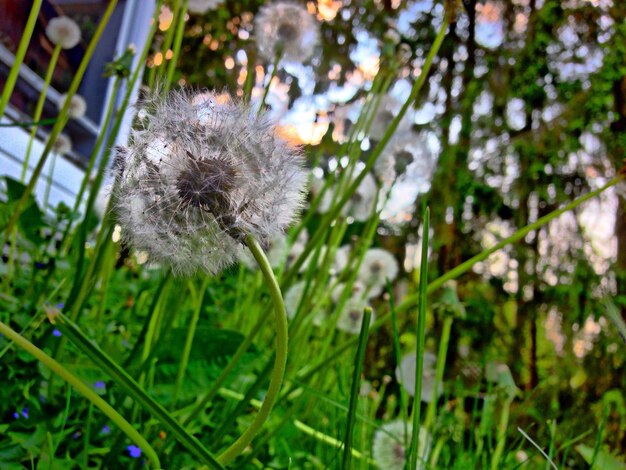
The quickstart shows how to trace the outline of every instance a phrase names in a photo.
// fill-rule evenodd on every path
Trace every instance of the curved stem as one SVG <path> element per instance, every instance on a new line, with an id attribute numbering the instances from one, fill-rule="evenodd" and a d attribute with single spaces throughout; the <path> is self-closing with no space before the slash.
<path id="1" fill-rule="evenodd" d="M 246 243 L 255 259 L 259 265 L 269 289 L 274 308 L 276 324 L 276 347 L 275 362 L 268 389 L 263 403 L 256 417 L 246 431 L 227 449 L 218 457 L 218 461 L 223 464 L 229 463 L 243 451 L 254 438 L 268 418 L 272 408 L 278 396 L 285 373 L 288 348 L 288 328 L 287 317 L 280 288 L 267 258 L 259 243 L 249 234 L 246 238 Z"/>
<path id="2" fill-rule="evenodd" d="M 28 352 L 53 372 L 61 377 L 87 399 L 96 406 L 130 438 L 134 442 L 139 446 L 156 469 L 160 469 L 161 465 L 158 457 L 155 451 L 145 439 L 128 421 L 77 377 L 55 360 L 5 324 L 0 321 L 0 333 Z"/>
<path id="3" fill-rule="evenodd" d="M 8 76 L 5 83 L 0 100 L 0 117 L 4 115 L 5 108 L 9 101 L 18 77 L 20 68 L 25 56 L 37 22 L 38 15 L 44 0 L 34 0 L 32 7 L 30 12 L 19 44 Z"/>

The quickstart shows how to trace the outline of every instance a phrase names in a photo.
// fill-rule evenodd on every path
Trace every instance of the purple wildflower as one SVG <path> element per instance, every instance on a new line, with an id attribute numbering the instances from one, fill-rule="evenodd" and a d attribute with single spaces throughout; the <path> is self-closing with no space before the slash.
<path id="1" fill-rule="evenodd" d="M 137 446 L 133 445 L 129 445 L 127 448 L 128 452 L 129 450 L 130 457 L 134 458 L 138 458 L 141 457 L 142 452 L 140 448 Z"/>
<path id="2" fill-rule="evenodd" d="M 59 330 L 55 328 L 52 333 L 53 335 L 53 336 L 57 337 L 61 337 L 62 335 L 62 334 Z"/>

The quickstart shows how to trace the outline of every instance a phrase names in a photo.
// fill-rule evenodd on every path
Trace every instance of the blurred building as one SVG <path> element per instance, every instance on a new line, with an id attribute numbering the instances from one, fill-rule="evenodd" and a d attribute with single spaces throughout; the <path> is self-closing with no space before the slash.
<path id="1" fill-rule="evenodd" d="M 11 125 L 15 123 L 30 123 L 40 94 L 52 52 L 54 47 L 45 34 L 46 25 L 55 16 L 69 16 L 81 26 L 82 41 L 72 49 L 62 50 L 48 91 L 41 121 L 54 119 L 58 113 L 59 97 L 67 91 L 89 43 L 109 2 L 105 0 L 44 0 L 38 16 L 36 27 L 21 69 L 18 80 L 4 115 L 0 119 L 0 175 L 20 179 L 31 127 Z M 49 207 L 55 207 L 61 201 L 72 207 L 98 134 L 108 130 L 102 128 L 107 104 L 112 97 L 114 77 L 103 76 L 105 64 L 121 56 L 133 44 L 138 52 L 133 59 L 133 70 L 147 37 L 155 6 L 155 0 L 119 0 L 86 71 L 78 92 L 88 103 L 85 117 L 70 120 L 63 131 L 72 141 L 72 151 L 65 155 L 57 155 L 49 198 Z M 32 0 L 0 0 L 0 87 L 4 86 L 32 6 Z M 37 163 L 52 125 L 39 125 L 29 161 L 30 171 Z M 41 203 L 45 189 L 45 183 L 50 170 L 48 166 L 43 172 L 36 189 L 36 197 Z M 126 88 L 123 83 L 115 102 L 121 103 Z M 118 140 L 125 140 L 128 126 L 123 125 Z M 126 122 L 132 118 L 127 110 Z"/>

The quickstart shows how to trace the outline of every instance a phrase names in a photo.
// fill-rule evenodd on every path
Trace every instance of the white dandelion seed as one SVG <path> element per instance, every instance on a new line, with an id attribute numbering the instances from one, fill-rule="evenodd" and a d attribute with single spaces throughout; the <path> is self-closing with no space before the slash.
<path id="1" fill-rule="evenodd" d="M 68 110 L 69 117 L 76 119 L 78 119 L 84 116 L 86 112 L 87 108 L 87 104 L 84 98 L 80 95 L 74 94 L 70 100 L 70 104 Z M 65 94 L 60 96 L 58 104 L 59 111 L 63 107 L 67 99 L 67 94 Z"/>
<path id="2" fill-rule="evenodd" d="M 338 329 L 351 334 L 358 335 L 360 332 L 365 308 L 370 306 L 365 301 L 355 298 L 351 298 L 346 302 L 338 319 L 337 324 Z M 375 320 L 375 315 L 372 310 L 370 322 L 370 326 Z"/>
<path id="3" fill-rule="evenodd" d="M 359 279 L 367 286 L 372 286 L 376 285 L 385 286 L 387 278 L 391 282 L 397 277 L 399 270 L 399 265 L 393 255 L 386 250 L 379 248 L 372 248 L 366 252 L 359 270 Z"/>
<path id="4" fill-rule="evenodd" d="M 274 62 L 278 53 L 287 61 L 304 62 L 311 57 L 319 40 L 319 26 L 316 20 L 306 9 L 299 5 L 287 2 L 275 2 L 261 8 L 255 20 L 255 34 L 260 55 L 268 61 Z"/>
<path id="5" fill-rule="evenodd" d="M 405 424 L 402 420 L 396 420 L 383 425 L 375 432 L 373 442 L 372 452 L 374 460 L 378 463 L 379 468 L 387 470 L 403 470 L 408 457 L 405 446 L 405 440 L 409 443 L 412 435 L 412 423 Z M 417 464 L 414 470 L 419 470 L 427 468 L 426 464 L 431 450 L 432 438 L 426 429 L 420 427 L 419 435 Z"/>
<path id="6" fill-rule="evenodd" d="M 133 131 L 129 148 L 120 148 L 115 162 L 121 177 L 116 196 L 116 210 L 126 243 L 149 253 L 151 261 L 169 265 L 175 273 L 188 274 L 201 270 L 215 274 L 236 260 L 238 248 L 248 233 L 265 245 L 274 237 L 283 233 L 301 206 L 307 176 L 303 169 L 300 151 L 277 136 L 272 123 L 263 115 L 259 117 L 247 106 L 222 95 L 194 101 L 194 95 L 184 92 L 173 92 L 164 97 L 154 96 L 142 104 L 147 114 L 139 130 Z"/>
<path id="7" fill-rule="evenodd" d="M 377 285 L 367 286 L 359 280 L 355 280 L 349 290 L 349 297 L 363 302 L 377 297 L 383 292 L 383 285 Z M 331 297 L 334 303 L 338 303 L 346 287 L 346 283 L 338 283 L 332 291 Z"/>
<path id="8" fill-rule="evenodd" d="M 392 140 L 386 147 L 383 153 L 377 160 L 374 167 L 374 173 L 386 188 L 390 187 L 399 176 L 406 173 L 409 166 L 414 163 L 427 158 L 432 165 L 430 157 L 430 151 L 428 156 L 423 155 L 422 149 L 419 143 L 420 137 L 414 133 L 409 131 L 398 134 Z M 428 174 L 423 176 L 429 180 L 433 169 L 419 168 Z"/>
<path id="9" fill-rule="evenodd" d="M 380 98 L 380 102 L 371 124 L 368 136 L 377 141 L 382 139 L 393 120 L 398 115 L 403 103 L 402 103 L 391 95 L 385 95 Z M 406 113 L 400 121 L 395 132 L 399 133 L 410 130 L 412 123 L 408 113 Z"/>
<path id="10" fill-rule="evenodd" d="M 81 41 L 81 32 L 77 23 L 69 17 L 62 16 L 53 18 L 50 20 L 46 28 L 46 34 L 49 39 L 54 45 L 58 45 L 63 49 L 72 49 Z"/>
<path id="11" fill-rule="evenodd" d="M 373 176 L 369 172 L 363 180 L 357 189 L 352 195 L 349 202 L 346 205 L 343 210 L 344 215 L 353 217 L 355 221 L 364 222 L 366 221 L 371 217 L 378 192 L 378 187 Z"/>
<path id="12" fill-rule="evenodd" d="M 302 300 L 303 300 L 303 297 L 306 285 L 306 281 L 300 281 L 300 282 L 293 284 L 286 293 L 284 297 L 285 308 L 289 319 L 293 319 L 295 316 Z"/>
<path id="13" fill-rule="evenodd" d="M 58 134 L 57 138 L 52 147 L 55 152 L 62 155 L 71 152 L 72 148 L 72 141 L 67 135 L 63 134 Z"/>
<path id="14" fill-rule="evenodd" d="M 435 398 L 437 398 L 442 394 L 441 385 L 437 388 L 437 397 L 434 396 L 436 373 L 435 369 L 437 357 L 433 354 L 429 352 L 425 352 L 423 356 L 423 369 L 422 380 L 421 401 L 429 403 Z M 400 364 L 395 371 L 396 379 L 401 382 L 403 386 L 410 396 L 414 396 L 415 386 L 416 352 L 403 356 Z"/>
<path id="15" fill-rule="evenodd" d="M 197 14 L 201 15 L 206 13 L 210 10 L 214 10 L 222 4 L 223 4 L 224 0 L 188 0 L 188 12 L 193 14 Z"/>

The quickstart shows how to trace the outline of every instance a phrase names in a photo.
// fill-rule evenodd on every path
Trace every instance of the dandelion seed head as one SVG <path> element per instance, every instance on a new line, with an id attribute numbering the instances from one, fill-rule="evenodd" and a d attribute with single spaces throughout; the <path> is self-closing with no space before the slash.
<path id="1" fill-rule="evenodd" d="M 310 58 L 319 40 L 319 26 L 314 17 L 303 7 L 294 3 L 286 2 L 275 2 L 261 8 L 255 20 L 255 31 L 259 52 L 262 57 L 271 62 L 275 61 L 277 53 L 282 50 L 282 58 L 288 61 L 304 62 Z"/>
<path id="2" fill-rule="evenodd" d="M 380 101 L 369 130 L 369 137 L 378 141 L 382 139 L 393 120 L 398 114 L 403 104 L 397 99 L 391 95 L 383 95 Z M 395 132 L 400 133 L 410 130 L 412 124 L 408 112 L 399 122 Z"/>
<path id="3" fill-rule="evenodd" d="M 436 356 L 429 352 L 425 352 L 423 356 L 423 371 L 422 380 L 421 401 L 429 403 L 435 398 L 438 398 L 442 391 L 439 385 L 437 392 L 437 397 L 434 397 Z M 395 371 L 396 379 L 402 383 L 402 385 L 410 396 L 413 396 L 415 392 L 415 381 L 416 357 L 416 353 L 414 352 L 404 356 Z"/>
<path id="4" fill-rule="evenodd" d="M 374 434 L 372 453 L 375 460 L 380 468 L 387 470 L 404 470 L 407 457 L 405 449 L 405 441 L 409 442 L 412 434 L 412 423 L 406 424 L 400 420 L 394 420 L 383 425 Z M 432 439 L 427 430 L 421 427 L 419 432 L 418 455 L 418 461 L 415 469 L 419 470 L 427 468 L 426 463 L 430 453 Z"/>
<path id="5" fill-rule="evenodd" d="M 84 116 L 86 112 L 87 108 L 87 104 L 84 98 L 80 95 L 74 94 L 70 100 L 70 104 L 68 109 L 68 113 L 71 118 L 78 119 Z M 59 110 L 62 108 L 67 100 L 67 94 L 65 94 L 60 96 L 58 104 Z"/>
<path id="6" fill-rule="evenodd" d="M 81 32 L 77 23 L 69 17 L 62 16 L 53 18 L 50 20 L 46 28 L 46 35 L 52 43 L 59 46 L 64 49 L 70 49 L 75 47 L 81 40 Z"/>
<path id="7" fill-rule="evenodd" d="M 360 333 L 365 308 L 370 306 L 363 300 L 353 297 L 346 302 L 340 315 L 337 322 L 337 328 L 347 333 L 357 335 Z M 375 319 L 374 311 L 371 315 L 370 325 Z"/>
<path id="8" fill-rule="evenodd" d="M 72 149 L 72 141 L 67 135 L 63 134 L 58 134 L 57 138 L 52 147 L 55 152 L 62 155 L 69 153 Z"/>
<path id="9" fill-rule="evenodd" d="M 146 115 L 131 136 L 130 146 L 117 150 L 117 167 L 121 176 L 116 195 L 116 210 L 125 241 L 136 248 L 147 252 L 151 261 L 168 265 L 178 274 L 190 274 L 200 269 L 215 274 L 238 258 L 240 244 L 248 233 L 265 245 L 283 233 L 301 207 L 307 177 L 303 169 L 300 150 L 276 136 L 272 122 L 264 115 L 258 117 L 248 106 L 227 97 L 207 93 L 195 94 L 179 91 L 163 97 L 153 96 L 141 105 Z"/>
<path id="10" fill-rule="evenodd" d="M 367 286 L 372 286 L 376 285 L 383 286 L 386 284 L 386 280 L 392 281 L 397 277 L 399 270 L 399 265 L 393 255 L 386 250 L 379 248 L 372 248 L 366 252 L 363 261 L 359 270 L 359 279 Z"/>
<path id="11" fill-rule="evenodd" d="M 356 280 L 352 285 L 349 291 L 350 297 L 363 301 L 378 297 L 382 293 L 383 287 L 382 285 L 378 284 L 370 286 L 366 286 L 362 281 Z M 340 298 L 346 287 L 345 283 L 339 283 L 333 290 L 331 297 L 335 303 L 339 302 Z"/>

